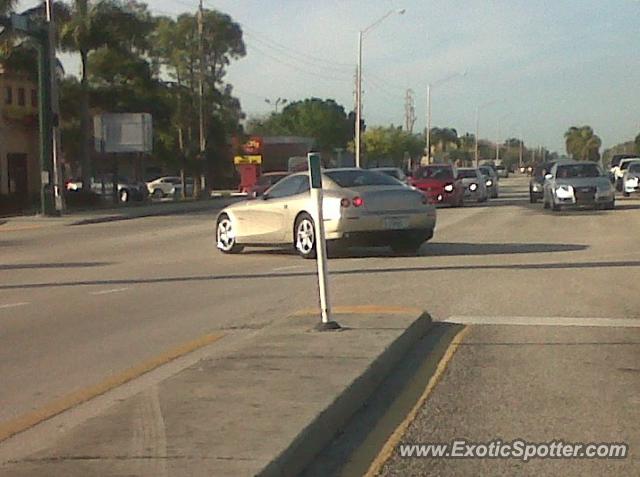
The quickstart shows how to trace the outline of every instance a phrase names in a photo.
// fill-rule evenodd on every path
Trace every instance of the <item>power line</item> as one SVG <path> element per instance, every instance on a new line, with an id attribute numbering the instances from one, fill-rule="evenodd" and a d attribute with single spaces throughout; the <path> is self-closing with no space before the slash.
<path id="1" fill-rule="evenodd" d="M 248 44 L 247 47 L 268 58 L 269 58 L 278 63 L 288 67 L 302 74 L 304 74 L 329 81 L 344 82 L 350 82 L 350 79 L 341 78 L 334 76 L 330 76 L 324 75 L 320 73 L 315 72 L 311 72 L 307 70 L 301 68 L 297 65 L 282 60 L 282 59 L 272 55 L 265 51 L 251 44 Z"/>

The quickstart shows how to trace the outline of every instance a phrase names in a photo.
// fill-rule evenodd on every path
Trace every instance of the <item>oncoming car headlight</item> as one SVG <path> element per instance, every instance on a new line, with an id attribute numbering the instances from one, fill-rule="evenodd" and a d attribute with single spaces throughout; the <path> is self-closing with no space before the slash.
<path id="1" fill-rule="evenodd" d="M 477 184 L 473 183 L 469 186 L 469 188 L 472 192 L 473 191 L 477 190 L 478 186 Z"/>
<path id="2" fill-rule="evenodd" d="M 491 179 L 487 179 L 489 180 L 486 180 L 486 185 L 487 187 L 491 187 L 493 185 L 493 181 Z"/>
<path id="3" fill-rule="evenodd" d="M 447 192 L 451 192 L 455 189 L 454 188 L 453 184 L 447 184 L 446 186 L 445 184 L 444 190 Z"/>
<path id="4" fill-rule="evenodd" d="M 559 199 L 568 199 L 573 198 L 574 194 L 574 190 L 572 186 L 570 185 L 561 185 L 556 188 L 556 194 Z"/>

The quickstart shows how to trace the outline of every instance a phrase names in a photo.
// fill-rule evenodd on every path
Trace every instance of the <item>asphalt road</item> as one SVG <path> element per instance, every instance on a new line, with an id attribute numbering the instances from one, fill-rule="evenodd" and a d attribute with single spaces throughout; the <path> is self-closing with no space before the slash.
<path id="1" fill-rule="evenodd" d="M 37 409 L 76 390 L 85 388 L 200 336 L 221 330 L 231 335 L 263 326 L 273 319 L 317 304 L 315 262 L 302 260 L 289 251 L 252 249 L 238 256 L 225 256 L 216 252 L 213 241 L 213 211 L 90 225 L 0 231 L 0 423 Z M 386 249 L 362 249 L 330 261 L 333 305 L 398 305 L 428 309 L 437 320 L 456 319 L 473 321 L 479 317 L 640 318 L 640 247 L 640 200 L 620 198 L 614 211 L 572 211 L 553 213 L 528 203 L 525 177 L 503 180 L 501 198 L 486 204 L 439 210 L 435 237 L 414 257 L 396 256 Z M 484 392 L 480 374 L 461 375 L 456 383 L 470 393 Z M 494 337 L 488 326 L 477 332 L 469 336 L 482 341 Z M 515 359 L 506 353 L 492 357 L 496 367 Z M 637 344 L 626 348 L 639 362 Z M 617 339 L 594 334 L 592 339 Z"/>

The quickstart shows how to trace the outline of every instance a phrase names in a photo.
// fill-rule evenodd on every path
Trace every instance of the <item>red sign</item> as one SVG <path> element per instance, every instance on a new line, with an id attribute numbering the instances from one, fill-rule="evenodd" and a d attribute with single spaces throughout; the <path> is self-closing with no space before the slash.
<path id="1" fill-rule="evenodd" d="M 252 137 L 245 143 L 241 147 L 243 154 L 248 155 L 259 155 L 262 153 L 263 141 L 261 137 Z"/>

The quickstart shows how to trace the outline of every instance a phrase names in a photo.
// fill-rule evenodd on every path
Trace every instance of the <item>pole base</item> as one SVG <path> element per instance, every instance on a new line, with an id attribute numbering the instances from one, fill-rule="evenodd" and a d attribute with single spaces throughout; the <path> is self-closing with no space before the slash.
<path id="1" fill-rule="evenodd" d="M 314 330 L 317 331 L 323 332 L 324 331 L 339 331 L 344 329 L 336 322 L 334 321 L 330 321 L 328 322 L 321 322 L 315 325 Z"/>

